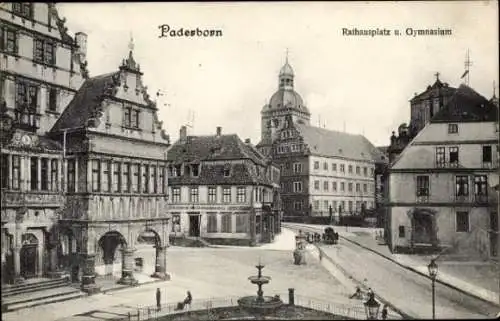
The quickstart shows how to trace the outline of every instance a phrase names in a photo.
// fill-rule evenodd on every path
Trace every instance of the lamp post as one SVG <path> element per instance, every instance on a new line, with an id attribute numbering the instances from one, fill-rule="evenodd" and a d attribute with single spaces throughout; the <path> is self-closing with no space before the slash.
<path id="1" fill-rule="evenodd" d="M 371 292 L 368 299 L 364 304 L 367 317 L 368 320 L 377 320 L 380 304 L 376 300 L 373 292 Z"/>
<path id="2" fill-rule="evenodd" d="M 436 263 L 435 264 L 435 259 L 432 259 L 429 265 L 428 266 L 429 275 L 430 275 L 432 282 L 432 318 L 435 319 L 435 282 L 438 271 L 438 267 Z"/>

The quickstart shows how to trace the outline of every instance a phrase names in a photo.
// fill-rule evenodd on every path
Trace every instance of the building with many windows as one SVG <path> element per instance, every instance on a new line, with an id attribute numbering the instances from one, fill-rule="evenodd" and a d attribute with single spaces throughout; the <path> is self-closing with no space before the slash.
<path id="1" fill-rule="evenodd" d="M 428 249 L 436 250 L 446 247 L 455 252 L 466 254 L 489 256 L 498 256 L 498 234 L 499 224 L 497 207 L 498 199 L 495 185 L 498 189 L 498 107 L 466 85 L 461 85 L 450 98 L 446 106 L 439 111 L 394 161 L 390 170 L 389 183 L 390 190 L 389 205 L 390 236 L 392 250 L 397 251 Z"/>
<path id="2" fill-rule="evenodd" d="M 275 234 L 280 232 L 279 169 L 252 146 L 249 140 L 242 142 L 236 134 L 222 135 L 221 127 L 217 127 L 216 135 L 206 136 L 188 136 L 184 125 L 180 131 L 180 138 L 171 148 L 168 153 L 169 201 L 169 209 L 172 219 L 171 237 L 200 237 L 211 243 L 228 244 L 253 245 L 264 242 L 272 242 Z"/>
<path id="3" fill-rule="evenodd" d="M 262 140 L 257 146 L 263 153 L 270 156 L 280 167 L 281 177 L 280 181 L 284 218 L 311 216 L 319 216 L 359 213 L 364 209 L 371 209 L 375 207 L 375 165 L 385 160 L 383 156 L 364 136 L 329 130 L 309 125 L 310 114 L 301 97 L 294 89 L 294 72 L 287 60 L 280 71 L 278 90 L 271 98 L 269 103 L 262 110 Z"/>
<path id="4" fill-rule="evenodd" d="M 2 56 L 0 60 L 2 71 L 0 87 L 2 100 L 2 217 L 2 276 L 7 275 L 7 282 L 15 282 L 35 276 L 58 276 L 69 271 L 74 281 L 81 280 L 83 290 L 90 292 L 98 290 L 95 281 L 96 267 L 101 265 L 106 267 L 102 273 L 112 274 L 114 263 L 121 264 L 121 283 L 135 283 L 133 275 L 134 244 L 145 235 L 153 236 L 156 247 L 156 277 L 166 278 L 166 248 L 168 241 L 168 218 L 166 214 L 166 156 L 169 140 L 157 118 L 157 106 L 150 100 L 142 80 L 142 72 L 134 59 L 132 45 L 128 56 L 114 72 L 89 78 L 85 67 L 86 35 L 78 32 L 74 38 L 68 35 L 63 20 L 58 17 L 55 4 L 39 3 L 10 3 L 0 9 Z"/>

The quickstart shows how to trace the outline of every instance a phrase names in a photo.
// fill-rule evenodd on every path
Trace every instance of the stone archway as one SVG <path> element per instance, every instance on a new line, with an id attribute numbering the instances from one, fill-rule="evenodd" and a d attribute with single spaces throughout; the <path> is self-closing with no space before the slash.
<path id="1" fill-rule="evenodd" d="M 39 258 L 38 247 L 39 241 L 35 235 L 30 233 L 22 234 L 22 246 L 20 252 L 20 271 L 21 275 L 26 279 L 35 277 L 38 273 L 38 262 Z"/>
<path id="2" fill-rule="evenodd" d="M 138 238 L 138 242 L 145 245 L 147 244 L 155 247 L 155 251 L 154 260 L 150 264 L 154 265 L 154 271 L 151 277 L 163 279 L 168 279 L 168 275 L 166 272 L 166 250 L 167 246 L 163 244 L 166 242 L 160 238 L 160 234 L 150 227 L 147 227 L 139 233 Z"/>
<path id="3" fill-rule="evenodd" d="M 98 255 L 97 260 L 104 263 L 104 275 L 113 275 L 114 269 L 114 264 L 122 262 L 122 255 L 121 250 L 127 247 L 126 241 L 122 234 L 116 231 L 110 231 L 101 236 L 98 242 Z"/>
<path id="4" fill-rule="evenodd" d="M 419 245 L 431 245 L 434 247 L 438 245 L 437 230 L 437 225 L 436 218 L 437 212 L 433 210 L 424 208 L 415 208 L 408 212 L 411 224 L 411 246 L 412 248 Z"/>

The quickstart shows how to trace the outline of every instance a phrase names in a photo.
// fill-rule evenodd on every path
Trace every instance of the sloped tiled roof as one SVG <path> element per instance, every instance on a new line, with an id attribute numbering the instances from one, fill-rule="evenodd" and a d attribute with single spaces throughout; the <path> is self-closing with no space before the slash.
<path id="1" fill-rule="evenodd" d="M 410 101 L 415 101 L 420 100 L 427 99 L 431 97 L 436 97 L 439 92 L 442 96 L 448 96 L 453 94 L 457 89 L 453 87 L 449 87 L 447 83 L 442 83 L 438 78 L 435 83 L 431 86 L 429 86 L 426 90 L 412 98 Z"/>
<path id="2" fill-rule="evenodd" d="M 187 136 L 186 143 L 184 143 L 179 140 L 171 147 L 167 154 L 167 160 L 176 163 L 180 163 L 207 160 L 218 160 L 241 159 L 250 159 L 259 164 L 265 164 L 265 157 L 241 141 L 241 140 L 235 133 L 230 135 L 210 136 Z"/>
<path id="3" fill-rule="evenodd" d="M 247 159 L 252 161 L 257 164 L 264 166 L 267 164 L 267 158 L 260 153 L 251 145 L 243 143 L 239 137 L 235 134 L 212 136 L 187 136 L 185 142 L 178 140 L 167 153 L 167 161 L 174 163 L 172 164 L 193 163 L 206 161 Z M 184 184 L 203 185 L 218 184 L 222 185 L 227 184 L 250 184 L 255 183 L 272 185 L 272 183 L 267 177 L 263 170 L 259 175 L 253 166 L 248 166 L 244 164 L 232 164 L 229 178 L 223 175 L 224 164 L 218 164 L 202 163 L 198 177 L 193 177 L 186 175 L 175 177 L 169 177 L 169 184 L 174 185 Z"/>
<path id="4" fill-rule="evenodd" d="M 474 89 L 462 84 L 450 99 L 446 106 L 437 113 L 431 120 L 431 122 L 473 122 L 494 121 L 498 120 L 498 114 L 496 106 L 486 98 L 478 93 Z"/>
<path id="5" fill-rule="evenodd" d="M 74 129 L 88 126 L 88 121 L 96 117 L 99 118 L 99 111 L 101 103 L 107 90 L 108 90 L 115 85 L 117 72 L 114 72 L 90 78 L 86 80 L 72 100 L 63 112 L 51 130 L 51 132 L 55 132 L 72 128 Z"/>
<path id="6" fill-rule="evenodd" d="M 295 126 L 299 131 L 304 140 L 304 143 L 308 145 L 312 155 L 333 156 L 342 157 L 354 159 L 380 162 L 384 162 L 385 158 L 381 152 L 367 139 L 363 135 L 353 134 L 330 130 L 303 124 L 295 124 Z"/>

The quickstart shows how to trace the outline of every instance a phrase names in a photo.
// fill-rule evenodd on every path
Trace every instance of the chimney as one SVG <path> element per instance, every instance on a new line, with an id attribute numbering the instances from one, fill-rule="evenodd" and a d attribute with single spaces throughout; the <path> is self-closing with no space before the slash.
<path id="1" fill-rule="evenodd" d="M 216 128 L 216 134 L 217 136 L 221 136 L 221 133 L 222 127 L 218 126 Z"/>
<path id="2" fill-rule="evenodd" d="M 248 139 L 245 139 L 245 143 L 247 144 L 251 144 L 251 142 L 250 138 L 246 138 Z"/>
<path id="3" fill-rule="evenodd" d="M 77 32 L 75 35 L 75 40 L 77 47 L 78 45 L 77 54 L 78 54 L 80 58 L 80 62 L 84 62 L 86 61 L 87 43 L 87 34 L 86 34 L 82 32 Z"/>
<path id="4" fill-rule="evenodd" d="M 179 141 L 182 143 L 186 143 L 187 141 L 187 127 L 185 126 L 181 126 L 179 136 Z"/>

